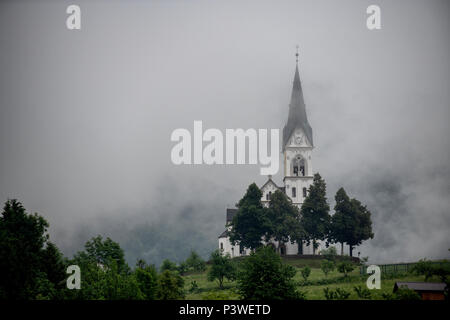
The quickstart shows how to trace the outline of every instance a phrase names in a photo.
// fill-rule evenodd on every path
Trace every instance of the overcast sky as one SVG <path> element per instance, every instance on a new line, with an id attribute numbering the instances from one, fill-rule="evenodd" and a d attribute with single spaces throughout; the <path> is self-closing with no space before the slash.
<path id="1" fill-rule="evenodd" d="M 225 227 L 225 207 L 235 205 L 252 181 L 262 186 L 266 178 L 260 175 L 258 165 L 224 166 L 174 166 L 170 159 L 170 135 L 175 128 L 193 129 L 193 120 L 202 120 L 205 128 L 282 128 L 286 121 L 295 67 L 295 47 L 300 46 L 300 73 L 308 116 L 314 135 L 313 169 L 326 179 L 330 204 L 334 208 L 334 193 L 342 186 L 371 209 L 375 238 L 361 247 L 361 254 L 376 263 L 406 261 L 422 258 L 448 257 L 450 217 L 450 122 L 450 5 L 448 1 L 180 1 L 78 1 L 0 1 L 0 202 L 17 197 L 29 211 L 41 213 L 50 223 L 50 237 L 68 256 L 80 249 L 89 238 L 99 233 L 121 242 L 131 263 L 139 256 L 157 264 L 164 257 L 181 260 L 194 248 L 206 257 L 217 245 L 217 237 Z M 67 31 L 65 10 L 69 4 L 81 5 L 82 30 Z M 381 6 L 382 30 L 371 31 L 366 28 L 366 9 L 371 3 Z M 282 186 L 282 171 L 274 179 Z"/>

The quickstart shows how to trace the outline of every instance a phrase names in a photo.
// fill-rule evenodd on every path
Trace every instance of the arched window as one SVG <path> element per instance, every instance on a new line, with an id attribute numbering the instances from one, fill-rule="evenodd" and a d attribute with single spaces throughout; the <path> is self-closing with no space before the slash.
<path id="1" fill-rule="evenodd" d="M 305 176 L 305 163 L 304 159 L 299 156 L 297 156 L 293 161 L 293 165 L 292 172 L 293 176 Z"/>
<path id="2" fill-rule="evenodd" d="M 271 198 L 272 193 L 273 192 L 269 191 L 268 196 L 268 200 L 272 199 Z"/>
<path id="3" fill-rule="evenodd" d="M 220 248 L 223 252 L 223 242 L 221 242 L 220 244 Z"/>
<path id="4" fill-rule="evenodd" d="M 296 196 L 296 189 L 294 186 L 292 189 L 292 197 L 295 198 Z"/>
<path id="5" fill-rule="evenodd" d="M 303 189 L 303 197 L 306 198 L 307 194 L 307 189 L 305 186 Z"/>

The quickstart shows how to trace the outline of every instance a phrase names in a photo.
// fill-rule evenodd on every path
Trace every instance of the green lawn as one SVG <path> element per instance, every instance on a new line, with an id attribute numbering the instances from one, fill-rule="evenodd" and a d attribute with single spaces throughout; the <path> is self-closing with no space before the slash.
<path id="1" fill-rule="evenodd" d="M 351 293 L 349 299 L 359 299 L 353 288 L 358 285 L 366 289 L 366 280 L 368 276 L 362 277 L 358 266 L 350 273 L 347 280 L 343 280 L 343 275 L 336 270 L 329 273 L 326 278 L 319 266 L 321 260 L 317 259 L 289 259 L 284 261 L 295 267 L 297 271 L 294 280 L 298 285 L 298 289 L 306 293 L 307 300 L 321 300 L 325 299 L 323 289 L 327 287 L 331 289 L 341 288 Z M 204 273 L 194 273 L 183 276 L 185 283 L 186 299 L 191 300 L 214 299 L 239 299 L 239 295 L 236 291 L 236 283 L 224 280 L 224 290 L 219 290 L 217 281 L 211 282 L 206 279 L 209 267 Z M 372 299 L 382 299 L 382 293 L 392 293 L 393 288 L 395 281 L 424 281 L 424 277 L 414 275 L 406 272 L 391 279 L 381 279 L 381 290 L 370 290 L 372 295 Z M 308 279 L 309 285 L 303 285 L 303 279 L 300 272 L 301 268 L 306 265 L 310 266 L 311 273 Z M 198 291 L 193 293 L 189 292 L 192 281 L 196 281 L 198 286 Z M 327 279 L 331 282 L 339 282 L 323 285 L 314 283 L 323 279 Z M 429 281 L 439 281 L 437 279 Z"/>

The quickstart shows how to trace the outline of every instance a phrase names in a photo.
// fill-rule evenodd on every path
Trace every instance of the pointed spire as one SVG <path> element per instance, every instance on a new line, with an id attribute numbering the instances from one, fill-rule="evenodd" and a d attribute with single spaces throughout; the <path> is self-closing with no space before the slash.
<path id="1" fill-rule="evenodd" d="M 307 118 L 306 111 L 301 83 L 299 74 L 298 61 L 298 47 L 297 45 L 296 58 L 296 66 L 291 97 L 289 108 L 289 112 L 288 121 L 286 125 L 283 130 L 283 148 L 285 147 L 290 137 L 296 128 L 301 128 L 305 133 L 310 143 L 313 144 L 312 137 L 312 129 L 309 124 Z"/>

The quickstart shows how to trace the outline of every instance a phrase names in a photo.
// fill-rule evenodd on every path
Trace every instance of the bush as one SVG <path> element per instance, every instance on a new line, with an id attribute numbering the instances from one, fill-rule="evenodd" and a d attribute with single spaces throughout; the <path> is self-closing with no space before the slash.
<path id="1" fill-rule="evenodd" d="M 337 251 L 335 247 L 333 246 L 326 249 L 325 249 L 321 251 L 321 255 L 324 256 L 325 259 L 329 261 L 335 262 L 336 260 L 337 255 Z"/>
<path id="2" fill-rule="evenodd" d="M 175 271 L 166 270 L 161 273 L 158 279 L 158 284 L 156 292 L 156 298 L 160 300 L 175 300 L 184 298 L 184 293 L 183 289 L 184 285 L 184 281 L 182 277 Z"/>
<path id="3" fill-rule="evenodd" d="M 353 288 L 357 295 L 360 299 L 371 299 L 371 293 L 369 289 L 361 286 L 354 286 Z"/>
<path id="4" fill-rule="evenodd" d="M 188 268 L 194 271 L 198 272 L 202 272 L 206 270 L 206 263 L 195 251 L 191 251 L 190 255 L 186 260 L 186 262 L 185 262 Z"/>
<path id="5" fill-rule="evenodd" d="M 327 278 L 328 273 L 334 270 L 335 266 L 335 263 L 333 261 L 329 260 L 322 260 L 321 265 L 321 269 Z"/>
<path id="6" fill-rule="evenodd" d="M 328 287 L 327 287 L 323 289 L 325 297 L 328 300 L 345 300 L 349 298 L 350 294 L 350 293 L 345 290 L 340 288 L 336 288 L 336 290 L 329 289 Z"/>
<path id="7" fill-rule="evenodd" d="M 340 263 L 339 263 L 337 268 L 339 272 L 344 274 L 344 277 L 347 277 L 348 273 L 354 270 L 354 265 L 349 261 L 344 261 Z"/>
<path id="8" fill-rule="evenodd" d="M 162 263 L 161 268 L 160 266 L 160 271 L 161 273 L 167 270 L 170 271 L 177 271 L 178 269 L 177 264 L 173 262 L 168 259 L 165 259 Z"/>
<path id="9" fill-rule="evenodd" d="M 242 270 L 238 275 L 238 289 L 243 299 L 261 300 L 266 299 L 278 299 L 282 300 L 293 299 L 305 299 L 305 293 L 297 291 L 293 278 L 296 272 L 295 268 L 291 266 L 283 264 L 279 255 L 270 247 L 260 247 L 243 261 L 241 265 Z"/>
<path id="10" fill-rule="evenodd" d="M 311 272 L 311 268 L 307 266 L 305 266 L 305 267 L 301 269 L 301 274 L 305 282 L 307 282 L 307 281 L 309 277 Z"/>
<path id="11" fill-rule="evenodd" d="M 394 299 L 397 300 L 421 300 L 421 298 L 419 294 L 413 290 L 406 288 L 408 287 L 402 286 L 394 293 Z"/>
<path id="12" fill-rule="evenodd" d="M 195 281 L 191 281 L 191 286 L 189 290 L 190 293 L 194 293 L 199 291 L 199 287 L 198 286 L 197 281 L 193 280 Z"/>

